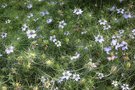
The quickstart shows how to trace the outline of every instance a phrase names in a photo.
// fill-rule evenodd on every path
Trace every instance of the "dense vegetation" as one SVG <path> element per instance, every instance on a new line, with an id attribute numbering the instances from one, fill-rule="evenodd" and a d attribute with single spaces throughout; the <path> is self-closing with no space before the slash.
<path id="1" fill-rule="evenodd" d="M 135 0 L 0 0 L 0 66 L 0 90 L 135 90 Z"/>

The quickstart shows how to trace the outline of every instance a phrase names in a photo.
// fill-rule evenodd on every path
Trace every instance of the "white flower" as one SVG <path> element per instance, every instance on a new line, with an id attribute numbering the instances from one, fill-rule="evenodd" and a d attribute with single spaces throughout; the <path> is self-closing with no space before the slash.
<path id="1" fill-rule="evenodd" d="M 41 82 L 44 83 L 45 83 L 46 80 L 44 76 L 41 77 Z"/>
<path id="2" fill-rule="evenodd" d="M 14 51 L 14 47 L 13 46 L 9 46 L 11 47 L 6 48 L 5 52 L 8 54 L 12 53 Z"/>
<path id="3" fill-rule="evenodd" d="M 5 21 L 6 24 L 10 23 L 12 21 L 8 19 L 8 20 Z"/>
<path id="4" fill-rule="evenodd" d="M 135 35 L 135 29 L 132 30 L 133 35 Z"/>
<path id="5" fill-rule="evenodd" d="M 30 18 L 34 16 L 33 13 L 31 13 L 26 17 Z"/>
<path id="6" fill-rule="evenodd" d="M 122 90 L 132 90 L 130 89 L 128 84 L 122 84 L 121 87 Z"/>
<path id="7" fill-rule="evenodd" d="M 92 70 L 97 67 L 96 63 L 93 63 L 91 59 L 90 62 L 89 61 L 86 65 L 89 70 Z"/>
<path id="8" fill-rule="evenodd" d="M 77 15 L 81 15 L 83 12 L 81 9 L 77 8 L 75 9 L 74 9 L 73 13 Z"/>
<path id="9" fill-rule="evenodd" d="M 123 28 L 122 30 L 119 30 L 119 34 L 123 34 L 124 32 Z"/>
<path id="10" fill-rule="evenodd" d="M 80 55 L 77 51 L 76 54 L 69 59 L 73 60 L 77 59 L 81 56 Z"/>
<path id="11" fill-rule="evenodd" d="M 107 23 L 107 21 L 105 20 L 100 20 L 98 21 L 100 25 L 106 25 Z"/>
<path id="12" fill-rule="evenodd" d="M 54 20 L 50 19 L 52 18 L 48 19 L 45 21 L 49 24 Z"/>
<path id="13" fill-rule="evenodd" d="M 26 31 L 28 28 L 27 24 L 23 24 L 22 28 L 21 26 L 22 31 Z"/>
<path id="14" fill-rule="evenodd" d="M 52 36 L 50 36 L 50 41 L 55 42 L 57 41 L 56 36 L 54 35 Z"/>
<path id="15" fill-rule="evenodd" d="M 4 31 L 1 35 L 2 38 L 6 38 L 7 37 L 7 33 L 4 33 Z"/>
<path id="16" fill-rule="evenodd" d="M 36 21 L 40 19 L 38 18 L 34 18 L 33 20 L 36 22 Z"/>
<path id="17" fill-rule="evenodd" d="M 58 48 L 59 47 L 61 46 L 61 42 L 60 41 L 56 41 L 55 44 Z"/>
<path id="18" fill-rule="evenodd" d="M 118 85 L 118 81 L 112 81 L 112 85 L 115 87 L 119 86 Z"/>
<path id="19" fill-rule="evenodd" d="M 80 33 L 82 34 L 82 35 L 87 33 L 87 31 L 84 31 Z"/>
<path id="20" fill-rule="evenodd" d="M 1 5 L 2 8 L 6 8 L 8 5 L 5 3 Z"/>
<path id="21" fill-rule="evenodd" d="M 66 71 L 61 74 L 63 74 L 62 78 L 67 80 L 71 77 L 72 73 L 70 71 Z"/>
<path id="22" fill-rule="evenodd" d="M 101 79 L 105 76 L 104 75 L 103 73 L 97 73 L 99 79 Z"/>
<path id="23" fill-rule="evenodd" d="M 109 57 L 107 57 L 108 61 L 112 61 L 118 57 L 114 55 L 113 55 Z"/>
<path id="24" fill-rule="evenodd" d="M 55 87 L 54 90 L 59 90 L 58 87 Z"/>
<path id="25" fill-rule="evenodd" d="M 116 6 L 111 6 L 113 7 L 109 8 L 110 11 L 114 11 L 116 8 Z"/>
<path id="26" fill-rule="evenodd" d="M 29 9 L 31 9 L 33 7 L 32 4 L 28 4 L 27 7 Z"/>
<path id="27" fill-rule="evenodd" d="M 111 44 L 113 46 L 115 46 L 117 43 L 117 39 L 112 39 Z"/>
<path id="28" fill-rule="evenodd" d="M 64 81 L 64 79 L 65 78 L 61 77 L 58 79 L 58 83 L 60 83 Z"/>
<path id="29" fill-rule="evenodd" d="M 73 74 L 72 80 L 73 78 L 75 81 L 79 81 L 80 79 L 80 75 L 78 74 Z"/>
<path id="30" fill-rule="evenodd" d="M 66 24 L 64 20 L 63 20 L 59 22 L 59 26 L 58 27 L 63 29 L 67 24 L 67 22 Z"/>
<path id="31" fill-rule="evenodd" d="M 38 0 L 40 2 L 45 0 Z"/>
<path id="32" fill-rule="evenodd" d="M 103 30 L 107 30 L 111 28 L 111 26 L 107 24 L 103 26 Z"/>
<path id="33" fill-rule="evenodd" d="M 3 56 L 0 52 L 0 57 L 2 57 Z"/>
<path id="34" fill-rule="evenodd" d="M 125 0 L 119 0 L 120 2 L 120 3 L 124 1 Z"/>
<path id="35" fill-rule="evenodd" d="M 47 11 L 43 11 L 39 13 L 41 14 L 39 15 L 44 16 L 49 14 L 49 12 Z"/>
<path id="36" fill-rule="evenodd" d="M 131 39 L 135 39 L 135 36 L 133 34 L 129 34 L 129 36 Z"/>
<path id="37" fill-rule="evenodd" d="M 101 43 L 105 40 L 104 39 L 103 36 L 99 35 L 95 36 L 95 41 Z"/>
<path id="38" fill-rule="evenodd" d="M 118 14 L 124 14 L 124 12 L 125 10 L 121 8 L 120 9 L 116 9 Z"/>
<path id="39" fill-rule="evenodd" d="M 64 35 L 68 36 L 70 33 L 71 32 L 68 31 L 64 32 Z"/>
<path id="40" fill-rule="evenodd" d="M 34 30 L 28 30 L 26 33 L 29 39 L 30 38 L 35 38 L 36 36 L 36 31 Z"/>

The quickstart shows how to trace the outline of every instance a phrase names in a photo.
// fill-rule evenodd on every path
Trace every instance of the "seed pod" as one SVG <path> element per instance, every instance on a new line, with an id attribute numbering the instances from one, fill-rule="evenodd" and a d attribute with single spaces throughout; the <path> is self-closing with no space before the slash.
<path id="1" fill-rule="evenodd" d="M 83 85 L 85 84 L 86 80 L 84 78 L 80 80 L 80 84 Z"/>
<path id="2" fill-rule="evenodd" d="M 6 86 L 2 86 L 2 90 L 7 90 L 7 87 Z"/>
<path id="3" fill-rule="evenodd" d="M 129 55 L 124 55 L 123 58 L 123 60 L 128 61 L 126 60 L 130 60 L 128 56 Z"/>
<path id="4" fill-rule="evenodd" d="M 125 66 L 126 66 L 127 70 L 128 69 L 131 67 L 131 63 L 129 62 L 127 62 Z"/>
<path id="5" fill-rule="evenodd" d="M 32 88 L 34 89 L 32 90 L 38 90 L 38 87 L 36 86 Z"/>
<path id="6" fill-rule="evenodd" d="M 48 81 L 44 83 L 44 87 L 47 88 L 49 88 L 51 84 L 49 80 Z"/>
<path id="7" fill-rule="evenodd" d="M 112 66 L 111 69 L 110 73 L 111 72 L 112 73 L 116 73 L 117 71 L 117 66 Z"/>
<path id="8" fill-rule="evenodd" d="M 55 63 L 51 60 L 47 60 L 46 62 L 47 66 L 51 66 Z"/>

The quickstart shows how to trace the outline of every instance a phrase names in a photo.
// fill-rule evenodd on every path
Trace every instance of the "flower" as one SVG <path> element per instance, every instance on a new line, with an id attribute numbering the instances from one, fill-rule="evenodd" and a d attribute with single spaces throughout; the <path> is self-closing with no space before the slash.
<path id="1" fill-rule="evenodd" d="M 26 17 L 30 18 L 34 16 L 33 13 L 31 13 Z"/>
<path id="2" fill-rule="evenodd" d="M 112 39 L 111 44 L 113 46 L 115 46 L 117 43 L 117 39 Z"/>
<path id="3" fill-rule="evenodd" d="M 73 74 L 72 80 L 73 78 L 75 81 L 79 81 L 80 79 L 80 75 L 78 74 Z"/>
<path id="4" fill-rule="evenodd" d="M 58 83 L 61 83 L 64 79 L 65 78 L 61 77 L 58 79 Z"/>
<path id="5" fill-rule="evenodd" d="M 112 61 L 118 57 L 114 55 L 109 56 L 111 57 L 107 57 L 108 61 Z"/>
<path id="6" fill-rule="evenodd" d="M 55 44 L 58 48 L 59 47 L 61 46 L 61 42 L 60 41 L 56 41 Z"/>
<path id="7" fill-rule="evenodd" d="M 8 5 L 5 3 L 1 5 L 2 8 L 6 8 Z"/>
<path id="8" fill-rule="evenodd" d="M 116 8 L 116 6 L 111 6 L 113 7 L 109 8 L 110 11 L 114 11 Z"/>
<path id="9" fill-rule="evenodd" d="M 123 41 L 121 43 L 117 43 L 115 47 L 116 50 L 118 50 L 118 48 L 122 48 L 122 50 L 127 50 L 128 49 L 128 45 L 127 42 Z"/>
<path id="10" fill-rule="evenodd" d="M 41 14 L 39 15 L 44 16 L 49 14 L 49 12 L 47 11 L 43 11 L 39 13 Z"/>
<path id="11" fill-rule="evenodd" d="M 125 10 L 121 8 L 120 9 L 116 9 L 117 13 L 120 14 L 124 14 L 124 12 Z"/>
<path id="12" fill-rule="evenodd" d="M 11 47 L 6 48 L 5 52 L 8 54 L 12 53 L 14 51 L 14 47 L 13 46 L 9 46 Z"/>
<path id="13" fill-rule="evenodd" d="M 64 35 L 68 36 L 70 33 L 71 32 L 68 31 L 64 32 Z"/>
<path id="14" fill-rule="evenodd" d="M 28 28 L 27 24 L 23 24 L 22 28 L 21 26 L 22 31 L 26 31 Z"/>
<path id="15" fill-rule="evenodd" d="M 71 60 L 78 59 L 80 56 L 80 54 L 76 52 L 76 54 L 70 58 Z"/>
<path id="16" fill-rule="evenodd" d="M 128 84 L 122 84 L 121 87 L 122 90 L 132 90 L 130 89 Z"/>
<path id="17" fill-rule="evenodd" d="M 66 71 L 61 74 L 63 74 L 62 78 L 67 80 L 71 77 L 72 73 L 70 71 Z"/>
<path id="18" fill-rule="evenodd" d="M 118 85 L 118 81 L 112 81 L 112 85 L 115 87 L 119 86 Z"/>
<path id="19" fill-rule="evenodd" d="M 132 30 L 133 35 L 135 35 L 135 29 Z"/>
<path id="20" fill-rule="evenodd" d="M 82 34 L 82 35 L 87 33 L 87 31 L 84 31 L 80 33 Z"/>
<path id="21" fill-rule="evenodd" d="M 81 15 L 83 12 L 81 9 L 77 8 L 75 9 L 74 9 L 73 13 L 77 15 Z"/>
<path id="22" fill-rule="evenodd" d="M 121 4 L 124 0 L 119 0 Z"/>
<path id="23" fill-rule="evenodd" d="M 123 34 L 124 32 L 124 30 L 119 30 L 119 34 Z"/>
<path id="24" fill-rule="evenodd" d="M 57 41 L 56 36 L 54 35 L 52 36 L 50 36 L 50 41 L 55 42 Z"/>
<path id="25" fill-rule="evenodd" d="M 94 63 L 91 61 L 89 62 L 85 65 L 87 69 L 88 68 L 90 70 L 92 70 L 97 67 L 96 63 Z"/>
<path id="26" fill-rule="evenodd" d="M 54 90 L 59 90 L 58 87 L 55 87 Z"/>
<path id="27" fill-rule="evenodd" d="M 2 38 L 6 38 L 7 37 L 7 33 L 3 32 L 1 35 Z"/>
<path id="28" fill-rule="evenodd" d="M 31 9 L 33 7 L 32 4 L 28 4 L 27 7 L 29 9 Z"/>
<path id="29" fill-rule="evenodd" d="M 46 80 L 44 76 L 41 77 L 41 82 L 44 83 L 45 83 Z"/>
<path id="30" fill-rule="evenodd" d="M 131 13 L 124 13 L 123 16 L 125 19 L 132 18 Z"/>
<path id="31" fill-rule="evenodd" d="M 99 79 L 101 79 L 105 76 L 104 75 L 103 73 L 97 73 Z"/>
<path id="32" fill-rule="evenodd" d="M 59 22 L 59 26 L 58 27 L 63 29 L 67 24 L 66 24 L 64 20 L 63 20 Z"/>
<path id="33" fill-rule="evenodd" d="M 2 57 L 3 56 L 0 52 L 0 57 Z"/>
<path id="34" fill-rule="evenodd" d="M 36 36 L 36 31 L 34 30 L 28 30 L 26 33 L 29 39 L 30 38 L 35 38 Z"/>
<path id="35" fill-rule="evenodd" d="M 105 47 L 104 50 L 108 55 L 111 50 L 112 50 L 111 46 L 107 46 L 109 47 Z"/>
<path id="36" fill-rule="evenodd" d="M 98 21 L 100 25 L 106 25 L 107 23 L 107 21 L 105 20 L 100 20 Z"/>
<path id="37" fill-rule="evenodd" d="M 95 36 L 95 41 L 101 43 L 105 40 L 104 39 L 103 36 L 99 35 Z"/>
<path id="38" fill-rule="evenodd" d="M 48 19 L 45 21 L 49 24 L 54 20 L 50 19 L 52 18 Z"/>
<path id="39" fill-rule="evenodd" d="M 107 24 L 103 26 L 103 30 L 107 30 L 111 28 L 111 26 Z"/>
<path id="40" fill-rule="evenodd" d="M 6 24 L 10 23 L 12 21 L 8 19 L 8 20 L 5 21 Z"/>

